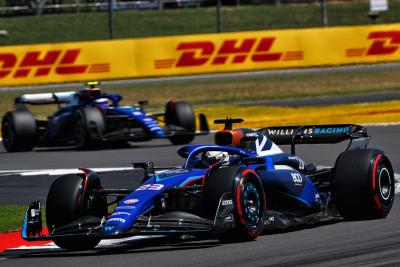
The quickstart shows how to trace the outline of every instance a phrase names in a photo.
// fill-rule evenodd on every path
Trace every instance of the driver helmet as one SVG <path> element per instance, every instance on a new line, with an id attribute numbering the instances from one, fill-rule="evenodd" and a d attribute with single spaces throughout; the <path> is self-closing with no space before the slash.
<path id="1" fill-rule="evenodd" d="M 97 107 L 103 110 L 104 110 L 108 108 L 109 108 L 109 100 L 106 98 L 100 98 L 94 101 Z"/>
<path id="2" fill-rule="evenodd" d="M 79 95 L 83 98 L 90 98 L 97 97 L 101 95 L 101 89 L 97 86 L 100 85 L 100 82 L 87 82 L 86 84 L 88 87 L 84 89 L 79 91 Z"/>
<path id="3" fill-rule="evenodd" d="M 209 164 L 213 164 L 217 162 L 221 162 L 224 166 L 225 165 L 229 163 L 229 154 L 228 152 L 220 151 L 207 151 L 205 154 L 205 158 L 211 163 Z"/>

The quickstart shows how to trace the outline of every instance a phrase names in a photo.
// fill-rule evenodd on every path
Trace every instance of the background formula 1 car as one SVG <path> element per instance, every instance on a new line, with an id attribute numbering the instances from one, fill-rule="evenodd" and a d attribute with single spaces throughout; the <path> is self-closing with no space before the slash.
<path id="1" fill-rule="evenodd" d="M 7 112 L 4 116 L 2 122 L 2 132 L 3 144 L 7 151 L 11 152 L 18 151 L 29 151 L 35 146 L 57 146 L 74 145 L 80 148 L 93 148 L 101 142 L 113 142 L 144 141 L 156 138 L 168 138 L 173 144 L 180 145 L 190 143 L 195 135 L 195 117 L 192 107 L 189 103 L 181 101 L 169 101 L 166 105 L 165 113 L 155 114 L 149 114 L 144 111 L 143 106 L 148 101 L 140 101 L 134 106 L 120 106 L 122 95 L 101 93 L 100 89 L 93 86 L 79 92 L 67 92 L 32 94 L 25 94 L 15 99 L 15 111 Z M 37 119 L 27 108 L 27 104 L 34 105 L 59 104 L 58 110 L 46 120 Z M 208 134 L 208 128 L 205 116 L 200 114 L 200 127 L 202 132 L 196 134 Z M 165 122 L 165 127 L 160 127 L 159 121 Z"/>
<path id="2" fill-rule="evenodd" d="M 225 129 L 217 132 L 215 136 L 216 145 L 188 145 L 179 149 L 177 153 L 185 159 L 182 167 L 157 169 L 150 163 L 135 163 L 133 167 L 144 169 L 141 187 L 134 189 L 104 189 L 97 174 L 87 169 L 82 169 L 82 174 L 63 175 L 53 182 L 47 197 L 46 216 L 49 235 L 42 235 L 40 201 L 32 202 L 27 211 L 23 224 L 22 237 L 26 240 L 52 240 L 62 248 L 74 250 L 94 248 L 101 239 L 120 238 L 135 235 L 194 235 L 211 234 L 224 241 L 242 241 L 255 239 L 264 229 L 273 229 L 341 218 L 352 220 L 384 218 L 388 215 L 394 200 L 394 173 L 388 157 L 380 150 L 366 148 L 369 138 L 364 127 L 356 125 L 340 125 L 273 127 L 255 131 L 246 128 L 232 129 L 232 123 L 243 121 L 237 118 L 215 121 L 225 124 Z M 307 164 L 294 154 L 295 144 L 335 143 L 350 139 L 349 147 L 339 155 L 333 168 L 318 169 L 311 163 Z M 279 144 L 292 144 L 292 154 L 284 153 L 273 141 Z M 107 205 L 118 203 L 112 213 L 107 213 Z M 116 197 L 115 201 L 109 201 L 112 196 Z"/>

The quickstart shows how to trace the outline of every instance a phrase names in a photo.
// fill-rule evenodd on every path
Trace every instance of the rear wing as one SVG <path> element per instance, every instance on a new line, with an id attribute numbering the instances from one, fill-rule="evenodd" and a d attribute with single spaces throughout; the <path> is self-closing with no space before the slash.
<path id="1" fill-rule="evenodd" d="M 260 129 L 257 131 L 268 137 L 275 143 L 281 145 L 292 145 L 292 152 L 295 152 L 295 144 L 333 144 L 347 140 L 351 140 L 347 149 L 351 149 L 355 147 L 366 147 L 370 139 L 367 133 L 367 129 L 361 125 L 347 124 L 334 124 L 332 125 L 318 125 L 296 126 L 270 127 Z"/>
<path id="2" fill-rule="evenodd" d="M 69 92 L 45 93 L 33 94 L 25 94 L 15 98 L 15 104 L 29 104 L 34 105 L 55 104 L 70 103 L 74 98 L 76 94 L 73 90 Z"/>

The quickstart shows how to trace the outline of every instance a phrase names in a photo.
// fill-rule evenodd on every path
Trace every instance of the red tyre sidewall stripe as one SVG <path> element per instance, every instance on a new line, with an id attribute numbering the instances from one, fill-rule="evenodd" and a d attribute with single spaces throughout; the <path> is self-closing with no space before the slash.
<path id="1" fill-rule="evenodd" d="M 257 173 L 254 171 L 250 169 L 246 169 L 243 173 L 243 177 L 244 176 L 249 173 L 251 173 L 257 177 L 258 177 Z M 264 206 L 265 208 L 267 203 L 265 193 L 264 191 L 263 198 L 264 202 Z M 263 191 L 263 186 L 262 189 Z"/>
<path id="2" fill-rule="evenodd" d="M 88 177 L 90 174 L 88 170 L 84 168 L 80 168 L 79 170 L 81 170 L 84 174 L 84 184 L 82 192 L 79 196 L 77 203 L 77 206 L 80 206 L 81 204 L 81 200 L 82 202 L 83 195 L 86 189 L 88 178 Z"/>
<path id="3" fill-rule="evenodd" d="M 241 183 L 237 184 L 236 195 L 238 214 L 242 224 L 245 225 L 246 225 L 246 223 L 244 219 L 241 204 Z M 250 169 L 246 169 L 242 174 L 241 176 L 244 178 L 249 172 L 257 177 L 258 177 L 257 173 L 254 171 Z M 260 231 L 251 231 L 249 228 L 247 234 L 253 237 L 259 236 L 258 235 Z M 264 195 L 264 204 L 266 204 L 266 199 Z"/>
<path id="4" fill-rule="evenodd" d="M 237 186 L 236 192 L 237 208 L 238 214 L 241 222 L 244 226 L 246 224 L 244 219 L 241 205 L 241 185 L 240 182 Z"/>
<path id="5" fill-rule="evenodd" d="M 382 154 L 379 154 L 376 158 L 374 162 L 372 178 L 372 189 L 374 197 L 374 201 L 376 205 L 379 210 L 382 210 L 382 207 L 378 196 L 376 190 L 376 174 L 378 165 L 380 160 L 382 156 Z"/>

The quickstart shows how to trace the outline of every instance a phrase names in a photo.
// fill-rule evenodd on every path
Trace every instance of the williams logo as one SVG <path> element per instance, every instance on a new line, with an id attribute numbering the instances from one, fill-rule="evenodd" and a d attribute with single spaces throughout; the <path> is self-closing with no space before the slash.
<path id="1" fill-rule="evenodd" d="M 112 231 L 114 227 L 115 226 L 105 226 L 104 229 L 106 231 Z"/>

